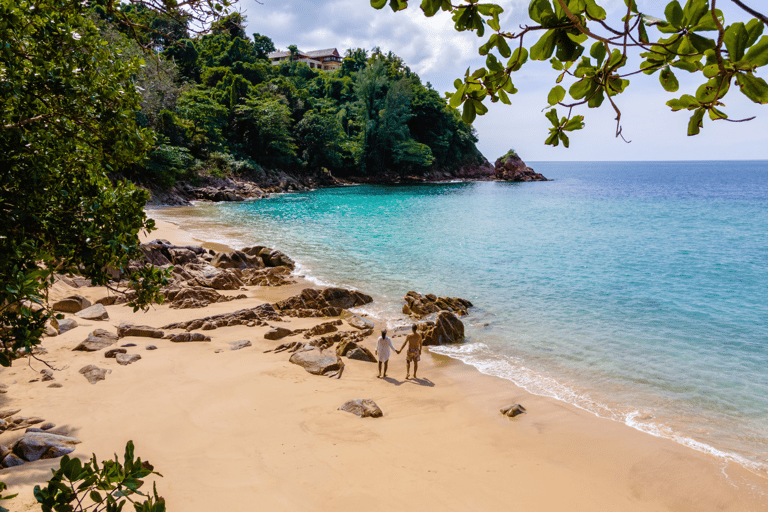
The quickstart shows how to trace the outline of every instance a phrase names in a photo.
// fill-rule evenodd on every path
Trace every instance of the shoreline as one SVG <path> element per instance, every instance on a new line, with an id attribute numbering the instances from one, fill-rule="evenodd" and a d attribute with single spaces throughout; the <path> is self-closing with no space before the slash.
<path id="1" fill-rule="evenodd" d="M 596 416 L 573 405 L 529 393 L 505 379 L 489 376 L 462 362 L 425 351 L 419 370 L 421 381 L 405 381 L 403 356 L 392 355 L 388 380 L 375 379 L 375 364 L 348 360 L 342 380 L 319 378 L 288 362 L 285 354 L 262 353 L 280 343 L 263 339 L 264 328 L 228 327 L 210 331 L 212 344 L 174 344 L 164 340 L 152 340 L 160 350 L 145 353 L 146 340 L 136 338 L 143 360 L 123 368 L 97 354 L 79 355 L 70 348 L 100 323 L 84 321 L 81 327 L 45 341 L 50 358 L 68 367 L 56 380 L 64 383 L 64 389 L 47 389 L 43 383 L 29 383 L 35 372 L 25 363 L 0 371 L 0 381 L 10 385 L 1 407 L 22 406 L 22 415 L 37 415 L 70 427 L 83 442 L 73 455 L 87 458 L 94 452 L 100 460 L 121 452 L 127 439 L 135 440 L 137 454 L 153 463 L 165 477 L 157 480 L 158 492 L 168 500 L 168 510 L 250 509 L 255 503 L 278 510 L 325 510 L 331 501 L 338 510 L 357 510 L 362 503 L 375 511 L 394 507 L 507 510 L 512 502 L 536 511 L 763 510 L 768 502 L 768 481 L 743 467 Z M 124 306 L 107 306 L 113 324 L 123 319 L 154 326 L 240 309 L 292 295 L 302 287 L 316 287 L 309 281 L 278 288 L 247 287 L 246 298 L 201 309 L 171 310 L 164 305 L 136 315 Z M 0 479 L 21 496 L 7 503 L 11 510 L 32 510 L 31 487 L 42 484 L 58 460 L 43 460 L 0 471 Z M 360 418 L 335 409 L 351 398 L 371 398 L 384 410 L 383 419 Z M 89 358 L 114 371 L 97 385 L 90 385 L 76 371 Z M 196 243 L 192 236 L 177 226 L 161 222 L 148 239 L 165 238 L 175 243 Z M 529 412 L 512 419 L 500 415 L 499 409 L 512 403 L 522 403 Z M 295 329 L 329 320 L 287 318 L 284 325 Z M 254 346 L 235 352 L 228 351 L 228 341 L 249 338 Z M 364 340 L 364 345 L 373 350 L 375 335 Z M 225 353 L 213 354 L 213 348 L 225 348 Z"/>

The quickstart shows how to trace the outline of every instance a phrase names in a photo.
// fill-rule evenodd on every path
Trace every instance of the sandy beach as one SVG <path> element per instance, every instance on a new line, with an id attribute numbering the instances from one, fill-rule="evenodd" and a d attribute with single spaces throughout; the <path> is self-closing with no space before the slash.
<path id="1" fill-rule="evenodd" d="M 245 299 L 214 304 L 202 309 L 171 309 L 165 304 L 137 314 L 124 305 L 107 306 L 109 321 L 78 320 L 78 328 L 43 341 L 44 359 L 54 366 L 57 389 L 38 379 L 42 363 L 21 359 L 0 370 L 0 382 L 9 388 L 0 398 L 0 409 L 21 409 L 20 415 L 43 417 L 83 441 L 72 455 L 88 459 L 94 452 L 101 461 L 123 451 L 127 440 L 134 440 L 138 456 L 150 461 L 163 476 L 156 484 L 170 511 L 255 510 L 294 511 L 416 510 L 635 511 L 768 511 L 768 480 L 736 464 L 641 432 L 559 401 L 529 394 L 508 381 L 487 376 L 459 362 L 423 351 L 418 380 L 405 380 L 405 354 L 391 356 L 388 379 L 376 379 L 376 364 L 346 359 L 342 379 L 315 376 L 288 361 L 288 353 L 264 353 L 282 342 L 263 339 L 268 326 L 231 326 L 209 331 L 211 343 L 173 343 L 168 339 L 124 338 L 118 343 L 135 342 L 128 352 L 140 354 L 142 359 L 125 367 L 97 352 L 73 352 L 73 348 L 97 327 L 113 331 L 121 321 L 156 327 L 278 301 L 315 285 L 299 279 L 299 283 L 278 288 L 247 287 Z M 18 497 L 5 505 L 11 510 L 37 510 L 31 489 L 44 483 L 58 463 L 54 458 L 0 470 L 0 477 Z M 337 408 L 355 397 L 375 400 L 385 415 L 380 418 L 359 418 Z M 147 239 L 165 239 L 180 245 L 202 243 L 172 224 L 163 222 Z M 51 300 L 76 292 L 94 301 L 107 293 L 99 286 L 73 289 L 57 284 Z M 91 363 L 111 371 L 103 381 L 91 385 L 77 370 Z M 328 318 L 287 318 L 273 324 L 297 330 L 325 322 Z M 524 405 L 528 413 L 512 418 L 503 417 L 498 410 L 515 402 Z M 0 433 L 0 443 L 7 445 L 24 431 Z M 233 352 L 228 342 L 248 339 L 253 345 Z M 373 352 L 380 325 L 363 343 Z M 404 338 L 395 336 L 393 343 L 399 348 Z"/>

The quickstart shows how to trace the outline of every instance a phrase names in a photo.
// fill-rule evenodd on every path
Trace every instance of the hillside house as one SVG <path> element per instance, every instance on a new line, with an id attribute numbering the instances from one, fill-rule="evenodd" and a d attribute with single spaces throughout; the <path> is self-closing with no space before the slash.
<path id="1" fill-rule="evenodd" d="M 336 48 L 327 49 L 304 52 L 299 50 L 296 55 L 296 61 L 304 62 L 311 68 L 326 71 L 338 69 L 341 65 L 342 58 Z M 268 58 L 274 65 L 278 65 L 282 62 L 290 60 L 291 51 L 276 51 L 268 54 Z"/>

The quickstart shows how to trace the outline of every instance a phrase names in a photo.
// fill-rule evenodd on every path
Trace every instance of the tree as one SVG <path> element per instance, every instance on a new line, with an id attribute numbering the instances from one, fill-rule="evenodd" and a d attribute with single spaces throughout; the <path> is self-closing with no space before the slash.
<path id="1" fill-rule="evenodd" d="M 269 37 L 262 35 L 258 33 L 253 33 L 253 46 L 256 53 L 258 59 L 267 59 L 269 53 L 276 51 L 273 41 Z"/>
<path id="2" fill-rule="evenodd" d="M 160 286 L 166 282 L 165 274 L 152 266 L 131 272 L 129 263 L 140 256 L 138 232 L 154 227 L 143 211 L 148 195 L 125 181 L 111 181 L 108 177 L 142 161 L 155 142 L 152 133 L 136 124 L 140 95 L 133 82 L 143 62 L 119 54 L 123 49 L 110 46 L 101 38 L 87 3 L 76 0 L 3 0 L 0 4 L 0 38 L 5 44 L 0 57 L 0 178 L 0 210 L 3 219 L 0 236 L 0 364 L 8 366 L 15 354 L 38 343 L 52 312 L 47 307 L 46 295 L 57 274 L 80 273 L 97 285 L 108 285 L 116 272 L 128 280 L 133 291 L 131 304 L 137 309 L 161 300 Z M 215 2 L 189 2 L 170 7 L 156 0 L 141 0 L 143 4 L 177 17 L 215 15 Z M 106 14 L 118 16 L 120 3 L 112 0 L 100 3 Z"/>
<path id="3" fill-rule="evenodd" d="M 687 110 L 692 112 L 687 131 L 689 136 L 700 133 L 705 114 L 713 121 L 745 122 L 751 119 L 730 120 L 724 110 L 724 99 L 734 83 L 746 97 L 758 104 L 768 104 L 768 83 L 755 72 L 768 63 L 768 36 L 761 36 L 768 18 L 739 0 L 729 0 L 754 17 L 750 22 L 727 24 L 716 0 L 688 0 L 683 7 L 677 0 L 669 1 L 661 19 L 639 11 L 635 0 L 624 0 L 626 7 L 619 20 L 609 20 L 600 0 L 531 0 L 528 11 L 532 24 L 521 26 L 517 32 L 504 31 L 500 25 L 501 6 L 493 4 L 482 4 L 475 0 L 423 0 L 420 7 L 428 18 L 443 10 L 452 13 L 456 31 L 474 31 L 482 38 L 488 28 L 491 34 L 479 50 L 480 55 L 487 56 L 485 66 L 465 74 L 464 79 L 455 81 L 456 92 L 449 94 L 451 107 L 456 108 L 463 104 L 463 120 L 468 123 L 487 112 L 484 99 L 510 104 L 509 95 L 518 92 L 510 78 L 529 60 L 549 60 L 556 73 L 556 84 L 548 94 L 549 109 L 546 116 L 552 124 L 546 144 L 569 146 L 568 132 L 584 128 L 583 115 L 573 115 L 578 107 L 599 108 L 606 100 L 616 113 L 616 136 L 621 137 L 621 112 L 616 99 L 630 84 L 629 77 L 642 73 L 649 75 L 659 73 L 659 81 L 666 91 L 677 92 L 680 86 L 675 73 L 683 71 L 701 75 L 703 82 L 694 92 L 666 102 L 673 111 Z M 369 0 L 374 8 L 381 9 L 388 3 L 394 12 L 406 8 L 409 0 Z M 642 60 L 638 69 L 625 69 L 634 54 Z M 540 37 L 529 47 L 524 46 L 535 34 Z M 557 106 L 567 108 L 566 116 L 558 115 Z M 656 41 L 649 37 L 649 31 L 658 31 Z M 569 88 L 560 85 L 565 79 Z M 593 41 L 586 55 L 589 40 Z"/>

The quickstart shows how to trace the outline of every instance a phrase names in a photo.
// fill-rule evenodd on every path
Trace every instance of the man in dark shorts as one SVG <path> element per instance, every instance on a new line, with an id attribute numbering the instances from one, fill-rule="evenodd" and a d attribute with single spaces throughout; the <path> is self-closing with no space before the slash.
<path id="1" fill-rule="evenodd" d="M 410 363 L 413 362 L 414 368 L 414 378 L 417 378 L 418 360 L 419 362 L 422 346 L 422 336 L 416 332 L 417 327 L 414 323 L 412 327 L 412 333 L 407 336 L 405 341 L 398 353 L 401 352 L 408 344 L 408 349 L 406 357 L 407 372 L 406 379 L 410 379 Z"/>

